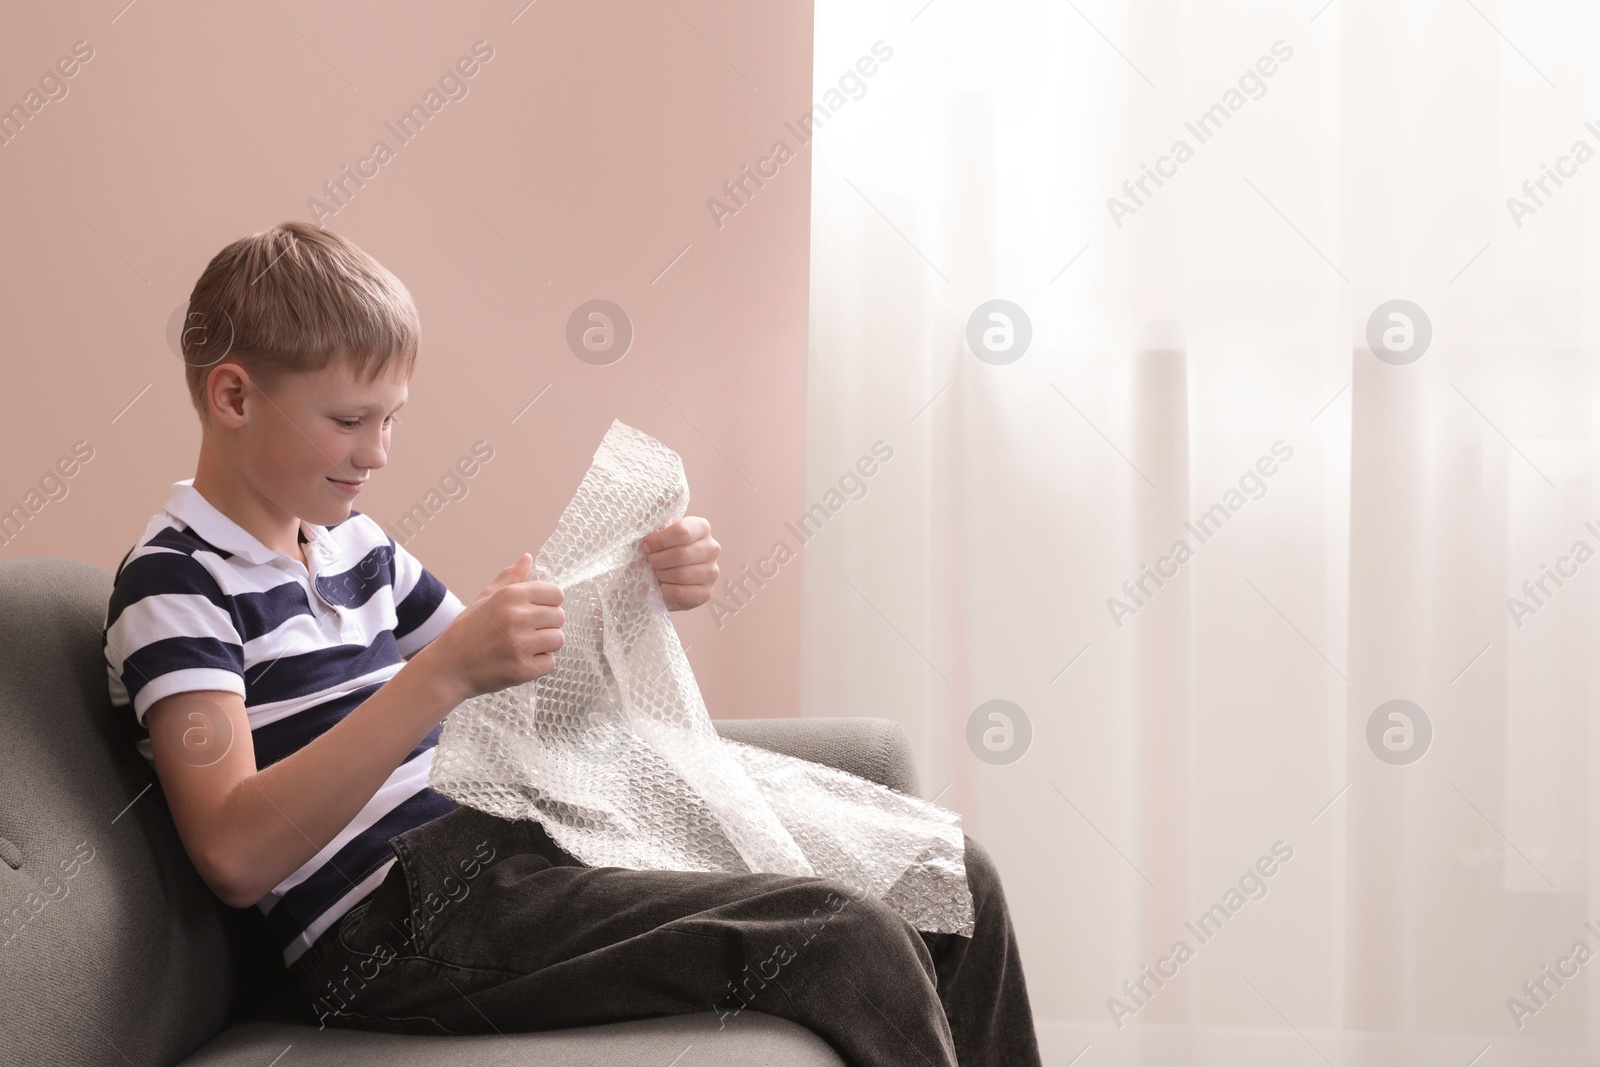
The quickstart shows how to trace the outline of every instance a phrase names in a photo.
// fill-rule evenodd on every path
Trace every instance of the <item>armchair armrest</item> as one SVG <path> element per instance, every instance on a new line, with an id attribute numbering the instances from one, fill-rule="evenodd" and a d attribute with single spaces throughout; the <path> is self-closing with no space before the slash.
<path id="1" fill-rule="evenodd" d="M 837 768 L 911 795 L 918 795 L 918 777 L 909 736 L 898 722 L 880 717 L 828 717 L 820 718 L 736 719 L 714 720 L 718 732 L 724 738 Z"/>

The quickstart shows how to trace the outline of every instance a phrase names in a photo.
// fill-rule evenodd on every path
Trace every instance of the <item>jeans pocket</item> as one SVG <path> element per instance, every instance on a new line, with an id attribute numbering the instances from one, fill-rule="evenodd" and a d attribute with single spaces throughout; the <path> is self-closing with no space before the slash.
<path id="1" fill-rule="evenodd" d="M 347 911 L 334 928 L 334 935 L 343 951 L 353 956 L 368 957 L 374 955 L 375 946 L 370 939 L 362 936 L 359 930 L 362 920 L 370 909 L 377 890 Z"/>
<path id="2" fill-rule="evenodd" d="M 310 997 L 320 1025 L 365 1028 L 365 1020 L 382 1011 L 387 998 L 405 982 L 400 972 L 406 959 L 417 955 L 393 919 L 405 908 L 405 882 L 403 871 L 391 867 L 390 872 L 374 891 L 350 909 L 326 931 L 315 958 L 297 972 Z"/>

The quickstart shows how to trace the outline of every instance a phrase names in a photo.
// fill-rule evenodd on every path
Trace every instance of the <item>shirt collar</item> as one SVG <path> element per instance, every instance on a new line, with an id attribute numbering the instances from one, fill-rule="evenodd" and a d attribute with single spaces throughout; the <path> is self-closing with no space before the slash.
<path id="1" fill-rule="evenodd" d="M 193 485 L 193 477 L 173 483 L 165 508 L 166 513 L 183 522 L 208 543 L 257 564 L 269 564 L 276 560 L 303 562 L 298 559 L 268 548 L 253 535 L 214 507 Z M 302 519 L 298 523 L 313 561 L 332 562 L 338 551 L 326 527 L 309 523 Z"/>

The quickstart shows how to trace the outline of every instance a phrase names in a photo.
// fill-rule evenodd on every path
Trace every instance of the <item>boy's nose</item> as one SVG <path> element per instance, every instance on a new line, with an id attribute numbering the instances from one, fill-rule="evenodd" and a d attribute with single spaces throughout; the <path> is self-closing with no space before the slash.
<path id="1" fill-rule="evenodd" d="M 359 446 L 351 457 L 351 462 L 358 471 L 364 471 L 382 468 L 386 463 L 386 452 L 381 440 L 374 439 L 364 442 Z"/>

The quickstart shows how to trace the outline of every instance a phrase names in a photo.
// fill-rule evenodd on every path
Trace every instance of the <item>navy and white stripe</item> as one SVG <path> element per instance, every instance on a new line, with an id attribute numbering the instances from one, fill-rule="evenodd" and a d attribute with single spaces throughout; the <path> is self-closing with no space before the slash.
<path id="1" fill-rule="evenodd" d="M 163 513 L 155 515 L 117 570 L 103 633 L 112 705 L 132 708 L 141 733 L 137 748 L 154 765 L 145 713 L 161 697 L 193 690 L 228 690 L 244 697 L 258 770 L 291 755 L 331 728 L 399 671 L 405 659 L 439 636 L 465 605 L 372 520 L 358 511 L 329 528 L 301 521 L 299 534 L 313 565 L 309 572 L 301 560 L 273 551 L 215 508 L 186 480 L 174 484 Z M 442 725 L 421 741 L 365 806 L 331 842 L 258 902 L 287 965 L 379 884 L 395 858 L 387 839 L 450 811 L 455 803 L 425 784 Z"/>

